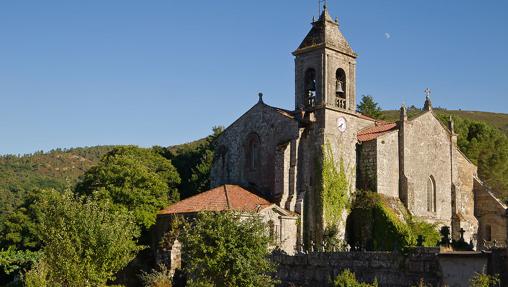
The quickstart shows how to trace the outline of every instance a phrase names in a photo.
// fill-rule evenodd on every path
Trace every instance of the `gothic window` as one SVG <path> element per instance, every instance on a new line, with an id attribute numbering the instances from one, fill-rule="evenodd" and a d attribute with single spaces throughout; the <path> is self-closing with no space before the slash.
<path id="1" fill-rule="evenodd" d="M 432 212 L 436 212 L 436 185 L 435 180 L 433 176 L 430 176 L 427 181 L 427 211 Z"/>
<path id="2" fill-rule="evenodd" d="M 246 160 L 246 166 L 249 171 L 256 171 L 258 167 L 259 163 L 259 156 L 260 142 L 259 137 L 256 133 L 252 133 L 248 136 L 246 144 L 246 154 L 245 152 Z"/>
<path id="3" fill-rule="evenodd" d="M 316 95 L 316 73 L 314 69 L 310 68 L 306 70 L 305 74 L 304 93 L 305 103 L 304 103 L 306 107 L 312 107 L 315 105 Z"/>
<path id="4" fill-rule="evenodd" d="M 344 70 L 340 68 L 336 70 L 335 93 L 336 99 L 336 106 L 340 108 L 345 109 L 347 108 L 346 93 L 346 75 L 344 71 Z"/>

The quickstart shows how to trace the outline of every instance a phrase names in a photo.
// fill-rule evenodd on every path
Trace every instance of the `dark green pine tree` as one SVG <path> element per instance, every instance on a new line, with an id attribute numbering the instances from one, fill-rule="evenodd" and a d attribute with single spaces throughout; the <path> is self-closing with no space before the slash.
<path id="1" fill-rule="evenodd" d="M 384 119 L 384 117 L 382 113 L 382 109 L 378 106 L 378 103 L 374 101 L 373 97 L 369 95 L 363 95 L 360 103 L 357 107 L 358 111 L 363 114 L 370 117 L 377 119 Z"/>

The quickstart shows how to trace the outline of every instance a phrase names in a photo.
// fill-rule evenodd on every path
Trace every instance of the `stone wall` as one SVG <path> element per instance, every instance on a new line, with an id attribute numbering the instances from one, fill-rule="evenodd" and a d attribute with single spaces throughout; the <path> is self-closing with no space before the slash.
<path id="1" fill-rule="evenodd" d="M 496 241 L 498 245 L 506 246 L 507 240 L 508 225 L 507 216 L 507 207 L 492 194 L 482 183 L 482 182 L 475 178 L 474 184 L 475 196 L 475 215 L 478 219 L 479 223 L 478 242 L 479 249 L 484 249 L 484 242 L 488 243 L 491 242 Z M 489 228 L 490 230 L 490 237 L 489 234 Z"/>
<path id="2" fill-rule="evenodd" d="M 277 277 L 283 282 L 282 286 L 299 286 L 328 287 L 330 279 L 336 277 L 339 273 L 345 269 L 349 269 L 354 272 L 359 280 L 365 282 L 372 282 L 376 279 L 381 286 L 403 286 L 405 287 L 415 285 L 423 278 L 426 283 L 435 286 L 439 283 L 441 276 L 437 254 L 438 249 L 422 249 L 405 256 L 399 253 L 389 252 L 351 252 L 329 253 L 313 253 L 294 256 L 280 255 L 274 255 L 273 259 L 278 265 Z"/>
<path id="3" fill-rule="evenodd" d="M 357 187 L 361 190 L 377 191 L 377 141 L 375 140 L 362 143 L 359 147 L 359 151 L 358 168 L 357 166 L 358 173 L 357 177 L 358 177 Z"/>
<path id="4" fill-rule="evenodd" d="M 474 252 L 439 253 L 439 248 L 414 248 L 406 255 L 393 252 L 350 252 L 301 254 L 296 256 L 280 255 L 272 255 L 272 260 L 278 264 L 277 276 L 282 282 L 281 286 L 299 286 L 328 287 L 331 279 L 336 277 L 343 270 L 348 269 L 354 272 L 359 281 L 371 283 L 376 279 L 380 286 L 400 287 L 419 286 L 420 280 L 424 280 L 425 286 L 435 286 L 468 287 L 470 278 L 476 273 L 500 274 L 502 278 L 506 272 L 506 250 L 499 251 L 497 256 L 493 256 L 491 252 L 484 253 Z"/>
<path id="5" fill-rule="evenodd" d="M 398 198 L 399 196 L 399 159 L 398 154 L 399 150 L 398 141 L 398 132 L 394 131 L 386 134 L 377 139 L 377 192 L 388 196 Z"/>
<path id="6" fill-rule="evenodd" d="M 225 130 L 217 140 L 218 151 L 217 156 L 212 167 L 210 178 L 212 187 L 227 183 L 240 185 L 254 192 L 262 193 L 268 199 L 274 201 L 275 179 L 276 181 L 274 163 L 276 159 L 276 153 L 279 145 L 289 142 L 299 137 L 299 131 L 298 122 L 292 116 L 281 110 L 269 106 L 260 101 Z M 257 166 L 253 169 L 247 167 L 248 150 L 247 149 L 249 137 L 255 134 L 259 139 L 259 144 L 257 147 Z"/>
<path id="7" fill-rule="evenodd" d="M 404 123 L 403 132 L 404 130 L 404 174 L 407 179 L 408 207 L 411 213 L 428 221 L 450 226 L 452 214 L 451 201 L 451 164 L 450 147 L 451 143 L 449 133 L 435 117 L 432 112 L 428 112 L 418 117 Z M 431 176 L 434 179 L 436 188 L 436 212 L 427 211 L 427 184 Z"/>

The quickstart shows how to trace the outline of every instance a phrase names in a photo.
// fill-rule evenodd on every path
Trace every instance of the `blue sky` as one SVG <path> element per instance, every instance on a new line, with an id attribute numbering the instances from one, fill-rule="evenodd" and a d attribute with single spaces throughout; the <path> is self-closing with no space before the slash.
<path id="1" fill-rule="evenodd" d="M 292 53 L 309 30 L 312 16 L 317 16 L 317 1 L 273 0 L 240 1 L 106 0 L 1 0 L 0 9 L 0 154 L 16 154 L 58 148 L 112 144 L 160 145 L 165 146 L 185 142 L 208 135 L 214 125 L 229 125 L 257 101 L 257 92 L 264 92 L 267 104 L 292 109 L 294 90 L 294 63 Z M 358 55 L 357 94 L 372 94 L 385 110 L 398 108 L 402 102 L 423 106 L 425 88 L 430 86 L 434 105 L 454 109 L 508 112 L 507 90 L 508 70 L 508 1 L 500 0 L 481 1 L 463 0 L 371 0 L 346 1 L 332 0 L 328 5 L 333 17 L 338 16 L 343 32 Z"/>

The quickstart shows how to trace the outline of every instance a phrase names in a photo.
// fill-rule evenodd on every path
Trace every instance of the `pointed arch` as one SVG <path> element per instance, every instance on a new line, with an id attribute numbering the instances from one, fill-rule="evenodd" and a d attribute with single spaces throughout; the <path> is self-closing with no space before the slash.
<path id="1" fill-rule="evenodd" d="M 254 132 L 249 134 L 246 140 L 245 147 L 245 161 L 247 170 L 253 172 L 251 171 L 256 171 L 258 170 L 260 151 L 260 138 L 258 134 Z"/>
<path id="2" fill-rule="evenodd" d="M 427 180 L 427 211 L 430 212 L 436 212 L 437 208 L 436 203 L 436 182 L 433 176 L 431 175 Z"/>

